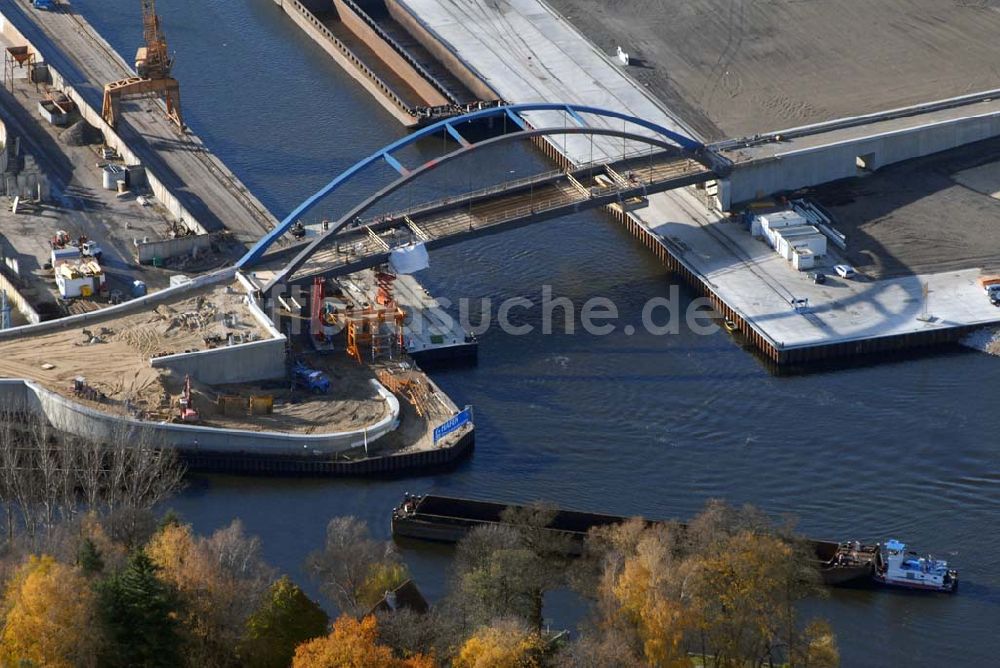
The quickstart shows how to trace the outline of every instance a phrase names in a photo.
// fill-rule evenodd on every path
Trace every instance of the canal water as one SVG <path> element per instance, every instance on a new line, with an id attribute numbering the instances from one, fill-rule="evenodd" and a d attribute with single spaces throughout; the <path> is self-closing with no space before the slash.
<path id="1" fill-rule="evenodd" d="M 807 603 L 807 612 L 828 617 L 836 628 L 845 666 L 872 666 L 904 661 L 913 666 L 996 665 L 1000 620 L 1000 459 L 998 453 L 1000 359 L 958 351 L 905 361 L 778 378 L 723 331 L 703 337 L 683 326 L 677 335 L 653 336 L 639 327 L 643 303 L 652 296 L 668 297 L 675 280 L 627 233 L 598 213 L 586 213 L 433 252 L 431 268 L 421 278 L 436 296 L 501 300 L 519 295 L 538 301 L 543 285 L 580 305 L 593 295 L 610 298 L 620 311 L 615 332 L 606 336 L 560 333 L 511 336 L 493 328 L 481 337 L 479 366 L 433 374 L 457 403 L 475 406 L 478 439 L 473 457 L 452 473 L 394 481 L 320 480 L 196 477 L 172 505 L 204 533 L 238 518 L 263 539 L 267 559 L 300 580 L 302 559 L 320 544 L 329 517 L 348 513 L 366 519 L 378 536 L 388 536 L 389 513 L 404 491 L 442 493 L 523 502 L 543 498 L 574 509 L 657 518 L 690 517 L 710 498 L 753 504 L 776 516 L 794 514 L 803 533 L 818 538 L 880 540 L 895 537 L 954 562 L 962 572 L 957 596 L 834 590 L 827 599 Z M 158 6 L 177 65 L 187 122 L 279 217 L 345 167 L 405 133 L 397 123 L 297 29 L 271 0 L 171 0 Z M 141 38 L 139 4 L 131 0 L 77 0 L 74 4 L 129 60 Z M 449 549 L 419 547 L 402 552 L 422 589 L 437 597 L 446 585 Z M 528 150 L 513 152 L 501 170 L 525 173 L 545 164 Z M 558 601 L 546 611 L 556 625 L 574 623 L 581 611 Z M 539 325 L 537 307 L 522 314 L 525 323 Z"/>

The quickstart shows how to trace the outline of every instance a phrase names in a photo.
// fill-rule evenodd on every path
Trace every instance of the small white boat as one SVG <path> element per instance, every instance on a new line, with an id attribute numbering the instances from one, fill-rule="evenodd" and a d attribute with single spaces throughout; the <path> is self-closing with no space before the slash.
<path id="1" fill-rule="evenodd" d="M 886 542 L 879 551 L 873 576 L 876 582 L 886 585 L 905 588 L 946 592 L 954 592 L 958 585 L 958 575 L 957 570 L 949 568 L 946 561 L 936 560 L 929 556 L 921 557 L 914 552 L 907 552 L 905 543 L 893 539 Z"/>

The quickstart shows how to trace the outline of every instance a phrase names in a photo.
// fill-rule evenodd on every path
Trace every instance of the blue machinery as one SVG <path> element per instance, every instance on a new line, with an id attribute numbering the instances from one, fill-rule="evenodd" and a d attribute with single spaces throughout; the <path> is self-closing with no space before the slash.
<path id="1" fill-rule="evenodd" d="M 693 159 L 719 174 L 728 170 L 728 162 L 707 149 L 702 143 L 652 122 L 620 112 L 580 105 L 545 103 L 529 103 L 490 108 L 437 122 L 401 138 L 354 164 L 300 204 L 273 229 L 252 247 L 237 263 L 237 267 L 243 269 L 259 261 L 273 244 L 290 230 L 293 224 L 330 194 L 372 165 L 385 162 L 400 174 L 400 178 L 347 214 L 327 231 L 312 242 L 294 258 L 268 288 L 298 268 L 308 257 L 374 201 L 443 163 L 477 148 L 501 142 L 537 136 L 579 134 L 611 136 L 640 142 Z M 445 156 L 433 159 L 412 170 L 401 164 L 393 155 L 397 151 L 427 137 L 445 132 L 459 144 L 459 148 Z M 473 142 L 464 137 L 455 126 L 492 118 L 510 120 L 519 130 L 499 137 Z M 519 114 L 534 111 L 555 111 L 565 113 L 576 127 L 534 128 Z M 581 114 L 617 119 L 652 132 L 655 136 L 588 126 Z"/>

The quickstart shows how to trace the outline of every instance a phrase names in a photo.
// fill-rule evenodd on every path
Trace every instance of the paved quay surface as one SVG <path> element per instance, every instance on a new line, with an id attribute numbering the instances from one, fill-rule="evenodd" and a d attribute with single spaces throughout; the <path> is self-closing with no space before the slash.
<path id="1" fill-rule="evenodd" d="M 975 282 L 981 271 L 975 268 L 930 274 L 913 275 L 883 280 L 846 280 L 833 275 L 832 265 L 842 260 L 833 253 L 816 268 L 828 275 L 824 285 L 813 284 L 806 272 L 799 272 L 761 240 L 754 239 L 742 225 L 705 212 L 703 205 L 687 191 L 673 192 L 671 197 L 651 197 L 649 209 L 639 212 L 647 227 L 668 244 L 679 258 L 698 269 L 711 288 L 781 349 L 806 347 L 1000 321 L 1000 309 L 992 305 Z M 796 312 L 790 302 L 794 299 L 808 299 L 808 308 Z M 926 320 L 923 294 L 924 284 L 928 285 Z"/>
<path id="2" fill-rule="evenodd" d="M 643 225 L 654 232 L 729 305 L 745 317 L 753 328 L 779 350 L 1000 321 L 1000 311 L 991 305 L 974 283 L 979 269 L 910 276 L 881 281 L 844 281 L 832 278 L 826 286 L 814 285 L 805 273 L 799 273 L 763 243 L 752 239 L 744 229 L 711 212 L 688 190 L 678 190 L 649 197 L 650 207 L 633 212 Z M 621 68 L 579 34 L 566 21 L 538 0 L 516 0 L 493 7 L 469 0 L 403 0 L 410 9 L 509 102 L 571 102 L 619 110 L 690 133 L 683 122 L 655 101 L 646 89 L 627 76 Z M 582 136 L 558 145 L 576 163 L 590 160 L 590 141 Z M 923 283 L 928 283 L 930 319 L 923 320 Z M 809 308 L 804 312 L 794 311 L 790 299 L 809 299 Z M 616 147 L 604 144 L 599 149 L 612 155 Z"/>
<path id="3" fill-rule="evenodd" d="M 515 0 L 494 6 L 475 0 L 401 0 L 406 6 L 504 99 L 510 102 L 553 102 L 574 103 L 627 112 L 694 138 L 699 136 L 679 118 L 632 80 L 570 25 L 545 5 L 535 0 Z M 569 137 L 565 151 L 578 163 L 621 156 L 621 141 L 597 138 L 592 159 L 590 139 L 583 137 Z M 564 123 L 562 114 L 531 112 L 524 116 L 537 127 Z M 609 121 L 587 117 L 592 124 L 621 130 L 622 125 L 612 126 Z"/>
<path id="4" fill-rule="evenodd" d="M 165 117 L 158 102 L 150 100 L 122 102 L 123 117 L 117 131 L 142 162 L 185 206 L 210 233 L 228 229 L 242 244 L 253 243 L 276 224 L 274 217 L 222 163 L 191 133 L 181 134 L 174 124 Z M 93 108 L 101 110 L 104 84 L 134 74 L 117 53 L 68 5 L 58 12 L 41 12 L 5 3 L 2 9 L 6 18 L 41 51 L 42 55 Z M 181 81 L 182 111 L 184 86 Z"/>
<path id="5" fill-rule="evenodd" d="M 716 0 L 548 0 L 560 12 L 608 54 L 620 44 L 636 60 L 629 72 L 671 107 L 714 139 L 756 134 L 858 114 L 869 113 L 997 87 L 996 36 L 1000 28 L 997 0 L 849 0 L 740 2 Z"/>

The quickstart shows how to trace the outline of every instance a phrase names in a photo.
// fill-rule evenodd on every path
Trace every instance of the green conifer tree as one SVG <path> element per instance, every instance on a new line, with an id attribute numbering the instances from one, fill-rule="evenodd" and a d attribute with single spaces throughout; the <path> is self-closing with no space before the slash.
<path id="1" fill-rule="evenodd" d="M 242 664 L 251 668 L 285 668 L 290 665 L 296 648 L 299 644 L 327 633 L 328 615 L 287 577 L 283 576 L 272 584 L 268 593 L 258 609 L 248 618 L 246 631 L 241 647 Z"/>
<path id="2" fill-rule="evenodd" d="M 174 614 L 178 608 L 179 598 L 174 589 L 158 577 L 156 566 L 143 551 L 138 551 L 132 555 L 123 571 L 111 575 L 98 585 L 99 617 L 109 645 L 99 665 L 113 667 L 165 668 L 181 665 L 180 641 Z"/>

